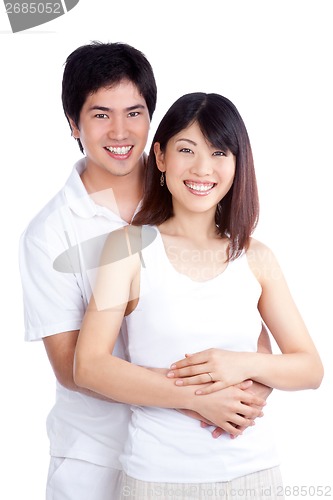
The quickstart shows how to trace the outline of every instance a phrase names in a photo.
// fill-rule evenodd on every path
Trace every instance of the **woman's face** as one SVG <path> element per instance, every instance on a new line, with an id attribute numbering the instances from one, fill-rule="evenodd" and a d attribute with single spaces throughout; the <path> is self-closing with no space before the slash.
<path id="1" fill-rule="evenodd" d="M 161 152 L 159 143 L 155 143 L 154 148 L 157 164 L 160 171 L 165 173 L 166 184 L 173 197 L 173 207 L 182 206 L 190 211 L 197 212 L 212 210 L 215 215 L 216 206 L 231 188 L 234 179 L 236 162 L 235 156 L 229 151 L 222 151 L 211 145 L 203 135 L 198 124 L 194 123 L 171 138 L 168 143 L 165 151 Z"/>

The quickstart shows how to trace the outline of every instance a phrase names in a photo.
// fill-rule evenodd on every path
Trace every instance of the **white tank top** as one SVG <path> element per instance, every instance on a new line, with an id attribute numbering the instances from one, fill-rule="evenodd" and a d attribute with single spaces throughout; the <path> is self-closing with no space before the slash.
<path id="1" fill-rule="evenodd" d="M 248 266 L 246 254 L 229 263 L 224 272 L 213 278 L 203 282 L 194 281 L 174 268 L 167 256 L 161 236 L 157 228 L 145 226 L 143 232 L 143 246 L 142 263 L 140 286 L 140 300 L 135 310 L 126 318 L 128 334 L 128 352 L 131 362 L 141 366 L 167 368 L 175 361 L 184 357 L 185 353 L 199 351 L 213 347 L 230 350 L 245 351 L 257 351 L 257 344 L 261 329 L 261 319 L 257 307 L 262 288 Z M 266 416 L 256 420 L 256 425 L 247 429 L 240 438 L 232 439 L 226 434 L 215 440 L 211 435 L 212 428 L 202 429 L 197 420 L 185 416 L 176 410 L 133 406 L 128 438 L 120 459 L 127 474 L 139 480 L 165 482 L 216 482 L 225 481 L 260 470 L 276 466 L 279 462 Z M 152 231 L 156 231 L 156 238 L 150 243 L 153 238 Z"/>

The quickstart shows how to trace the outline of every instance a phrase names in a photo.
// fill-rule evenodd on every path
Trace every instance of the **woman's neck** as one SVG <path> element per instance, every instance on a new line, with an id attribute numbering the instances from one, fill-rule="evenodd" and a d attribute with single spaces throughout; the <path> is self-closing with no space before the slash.
<path id="1" fill-rule="evenodd" d="M 177 211 L 171 218 L 159 226 L 160 232 L 172 236 L 179 236 L 193 240 L 197 240 L 201 241 L 217 238 L 217 231 L 215 221 L 215 211 L 213 217 L 211 213 L 193 213 L 181 214 Z"/>

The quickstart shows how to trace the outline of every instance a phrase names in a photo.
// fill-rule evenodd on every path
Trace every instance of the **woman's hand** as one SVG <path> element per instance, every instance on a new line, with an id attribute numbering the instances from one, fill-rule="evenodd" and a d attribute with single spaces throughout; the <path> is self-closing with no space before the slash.
<path id="1" fill-rule="evenodd" d="M 247 381 L 235 386 L 231 386 L 220 391 L 209 394 L 203 397 L 195 397 L 196 403 L 193 408 L 201 416 L 202 426 L 211 425 L 215 426 L 212 432 L 214 438 L 219 436 L 223 431 L 229 434 L 233 438 L 241 435 L 247 427 L 255 425 L 255 419 L 264 415 L 262 410 L 266 403 L 265 400 L 251 392 L 252 381 Z"/>
<path id="2" fill-rule="evenodd" d="M 234 388 L 229 388 L 220 392 L 220 403 L 224 405 L 222 412 L 228 414 L 229 422 L 228 420 L 229 430 L 233 425 L 233 430 L 229 435 L 233 438 L 245 431 L 247 427 L 253 425 L 256 418 L 263 416 L 262 410 L 265 403 L 266 398 L 270 392 L 269 388 L 263 390 L 259 387 L 260 385 L 248 380 Z M 211 433 L 212 437 L 216 439 L 227 431 L 221 427 L 216 427 L 214 423 L 205 418 L 197 412 L 190 410 L 179 409 L 178 411 L 189 417 L 199 420 L 202 428 L 212 427 Z M 237 418 L 238 424 L 233 423 Z M 237 413 L 242 410 L 243 414 Z"/>
<path id="3" fill-rule="evenodd" d="M 193 354 L 186 354 L 185 358 L 174 363 L 167 374 L 167 378 L 176 378 L 175 384 L 180 386 L 205 384 L 205 387 L 196 391 L 196 394 L 209 394 L 227 387 L 238 384 L 249 378 L 249 364 L 255 362 L 253 356 L 257 353 L 237 352 L 212 348 Z"/>

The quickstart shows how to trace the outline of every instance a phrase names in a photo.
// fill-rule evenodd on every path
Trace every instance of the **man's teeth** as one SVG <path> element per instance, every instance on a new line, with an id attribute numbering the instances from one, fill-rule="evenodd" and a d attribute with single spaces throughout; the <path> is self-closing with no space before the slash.
<path id="1" fill-rule="evenodd" d="M 203 192 L 208 191 L 213 188 L 215 184 L 214 183 L 208 184 L 207 183 L 203 184 L 193 183 L 189 182 L 185 182 L 185 185 L 191 189 L 197 191 Z"/>
<path id="2" fill-rule="evenodd" d="M 124 155 L 128 153 L 131 150 L 132 146 L 114 147 L 113 147 L 109 146 L 111 147 L 106 147 L 111 153 L 120 155 Z"/>

